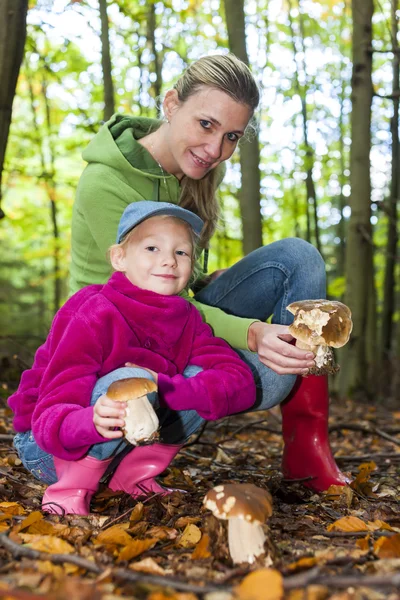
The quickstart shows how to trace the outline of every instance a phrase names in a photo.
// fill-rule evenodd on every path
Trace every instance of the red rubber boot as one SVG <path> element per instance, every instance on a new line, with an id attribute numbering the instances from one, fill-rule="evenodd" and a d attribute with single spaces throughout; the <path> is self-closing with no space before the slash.
<path id="1" fill-rule="evenodd" d="M 345 485 L 347 481 L 346 477 L 341 473 L 333 457 L 329 442 L 328 427 L 329 405 L 328 382 L 327 376 L 319 376 L 311 375 L 307 377 L 299 376 L 291 393 L 281 406 L 284 447 L 282 463 L 282 471 L 286 479 L 299 479 L 309 477 L 314 477 L 309 482 L 305 482 L 304 485 L 319 492 L 327 490 L 330 485 Z"/>
<path id="2" fill-rule="evenodd" d="M 118 466 L 107 487 L 114 491 L 123 491 L 129 494 L 134 498 L 146 495 L 155 494 L 167 495 L 175 490 L 161 486 L 154 478 L 165 470 L 182 447 L 182 445 L 170 445 L 158 443 L 142 446 L 137 446 L 130 452 L 126 455 Z"/>

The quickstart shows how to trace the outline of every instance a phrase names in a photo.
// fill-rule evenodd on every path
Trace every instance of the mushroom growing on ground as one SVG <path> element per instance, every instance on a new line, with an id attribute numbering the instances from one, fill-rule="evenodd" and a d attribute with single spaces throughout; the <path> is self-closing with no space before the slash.
<path id="1" fill-rule="evenodd" d="M 208 491 L 203 502 L 206 508 L 210 510 L 217 519 L 228 519 L 228 542 L 231 559 L 236 564 L 245 562 L 253 563 L 256 557 L 264 553 L 264 543 L 266 538 L 262 525 L 272 514 L 272 498 L 269 492 L 252 484 L 227 484 L 218 486 Z"/>
<path id="2" fill-rule="evenodd" d="M 127 378 L 113 382 L 109 387 L 107 391 L 106 396 L 114 401 L 127 402 L 125 425 L 122 429 L 126 439 L 133 445 L 137 445 L 155 442 L 159 437 L 158 431 L 159 425 L 159 420 L 151 404 L 148 399 L 147 394 L 157 391 L 157 386 L 152 380 L 145 378 Z"/>
<path id="3" fill-rule="evenodd" d="M 335 362 L 332 348 L 339 348 L 345 345 L 349 339 L 352 329 L 351 310 L 342 302 L 320 299 L 318 300 L 304 300 L 291 303 L 287 308 L 294 316 L 294 321 L 289 327 L 289 331 L 297 341 L 296 346 L 303 349 L 311 350 L 315 355 L 315 367 L 309 369 L 309 374 L 321 375 L 335 373 L 341 368 Z"/>

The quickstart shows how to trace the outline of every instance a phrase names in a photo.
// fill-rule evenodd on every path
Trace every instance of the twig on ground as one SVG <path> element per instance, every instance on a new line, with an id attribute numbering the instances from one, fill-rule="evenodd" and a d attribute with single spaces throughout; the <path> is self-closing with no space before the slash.
<path id="1" fill-rule="evenodd" d="M 384 431 L 376 427 L 369 427 L 356 424 L 346 424 L 340 423 L 330 427 L 329 432 L 341 430 L 357 431 L 368 434 L 376 435 L 393 443 L 400 446 L 400 440 L 390 435 Z"/>
<path id="2" fill-rule="evenodd" d="M 0 434 L 0 441 L 13 441 L 14 437 L 14 435 L 12 434 Z"/>
<path id="3" fill-rule="evenodd" d="M 28 558 L 34 560 L 38 560 L 49 561 L 55 564 L 60 564 L 67 563 L 75 565 L 97 575 L 101 575 L 104 570 L 92 561 L 86 559 L 77 555 L 69 554 L 54 554 L 38 551 L 18 544 L 9 539 L 6 534 L 0 534 L 0 545 L 10 552 L 14 558 Z M 134 572 L 127 569 L 119 568 L 109 570 L 107 569 L 109 576 L 122 581 L 149 583 L 184 591 L 196 593 L 204 593 L 224 590 L 225 591 L 231 591 L 225 586 L 209 584 L 201 585 L 189 584 L 173 578 L 154 575 L 149 575 L 142 572 Z"/>
<path id="4" fill-rule="evenodd" d="M 360 462 L 368 460 L 372 460 L 376 462 L 377 460 L 382 459 L 382 460 L 387 459 L 395 459 L 400 460 L 400 453 L 375 453 L 359 455 L 336 455 L 334 459 L 338 462 L 343 461 L 356 462 Z"/>

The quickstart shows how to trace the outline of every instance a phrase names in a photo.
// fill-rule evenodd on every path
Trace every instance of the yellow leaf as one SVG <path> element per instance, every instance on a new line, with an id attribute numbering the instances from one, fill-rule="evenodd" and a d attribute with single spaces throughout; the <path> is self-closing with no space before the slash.
<path id="1" fill-rule="evenodd" d="M 180 539 L 178 540 L 177 545 L 186 548 L 194 546 L 200 541 L 202 534 L 200 530 L 196 525 L 192 524 L 188 524 L 185 529 Z"/>
<path id="2" fill-rule="evenodd" d="M 283 580 L 282 576 L 277 570 L 271 569 L 259 569 L 249 574 L 235 589 L 238 600 L 280 600 L 283 596 Z"/>
<path id="3" fill-rule="evenodd" d="M 201 540 L 196 546 L 191 556 L 191 559 L 196 560 L 206 559 L 210 557 L 211 553 L 209 547 L 210 542 L 210 538 L 208 534 L 203 534 Z"/>
<path id="4" fill-rule="evenodd" d="M 383 521 L 379 520 L 376 520 L 372 522 L 368 522 L 368 529 L 371 531 L 380 530 L 394 531 L 394 530 L 390 525 Z"/>
<path id="5" fill-rule="evenodd" d="M 327 531 L 343 531 L 347 532 L 354 531 L 354 532 L 359 531 L 367 531 L 368 529 L 367 524 L 363 521 L 357 517 L 350 516 L 344 517 L 338 520 L 331 524 L 327 527 Z"/>
<path id="6" fill-rule="evenodd" d="M 315 557 L 304 557 L 294 562 L 289 564 L 288 567 L 291 570 L 308 569 L 314 566 L 319 562 L 317 558 Z"/>
<path id="7" fill-rule="evenodd" d="M 6 531 L 10 528 L 10 525 L 6 523 L 0 523 L 0 533 L 2 533 Z"/>
<path id="8" fill-rule="evenodd" d="M 40 535 L 20 534 L 21 538 L 28 544 L 30 548 L 40 551 L 44 552 L 60 554 L 70 554 L 74 552 L 74 547 L 66 541 L 51 535 Z"/>
<path id="9" fill-rule="evenodd" d="M 0 511 L 8 515 L 22 515 L 26 512 L 24 508 L 16 502 L 1 502 L 0 505 Z"/>
<path id="10" fill-rule="evenodd" d="M 385 559 L 394 558 L 400 558 L 400 534 L 396 534 L 390 537 L 386 537 L 382 536 L 374 543 L 374 552 L 380 559 L 387 558 Z"/>
<path id="11" fill-rule="evenodd" d="M 157 562 L 153 558 L 149 557 L 137 562 L 131 564 L 130 567 L 132 570 L 149 573 L 151 574 L 164 576 L 169 572 L 159 566 Z"/>
<path id="12" fill-rule="evenodd" d="M 160 540 L 172 540 L 177 538 L 178 534 L 177 529 L 163 526 L 154 526 L 147 531 L 147 535 L 150 537 L 156 538 Z"/>
<path id="13" fill-rule="evenodd" d="M 127 546 L 132 540 L 131 536 L 125 531 L 129 526 L 128 523 L 113 526 L 103 531 L 101 531 L 95 539 L 94 542 L 96 544 L 118 546 L 116 545 Z"/>
<path id="14" fill-rule="evenodd" d="M 142 540 L 131 540 L 129 544 L 124 547 L 121 551 L 118 557 L 119 561 L 127 560 L 128 561 L 132 559 L 146 551 L 154 546 L 158 541 L 158 539 L 152 538 L 147 538 Z"/>
<path id="15" fill-rule="evenodd" d="M 356 541 L 356 545 L 362 550 L 365 551 L 369 551 L 370 534 L 369 534 L 364 538 L 359 539 Z"/>
<path id="16" fill-rule="evenodd" d="M 43 514 L 39 511 L 33 511 L 29 516 L 22 520 L 18 527 L 17 526 L 16 531 L 21 531 L 28 528 L 33 524 L 43 519 Z"/>
<path id="17" fill-rule="evenodd" d="M 131 513 L 129 520 L 130 522 L 130 526 L 143 518 L 144 508 L 144 506 L 142 502 L 138 502 L 135 506 Z"/>
<path id="18" fill-rule="evenodd" d="M 322 585 L 308 585 L 306 592 L 302 589 L 291 590 L 287 596 L 287 600 L 324 600 L 329 597 L 329 593 L 328 588 Z"/>

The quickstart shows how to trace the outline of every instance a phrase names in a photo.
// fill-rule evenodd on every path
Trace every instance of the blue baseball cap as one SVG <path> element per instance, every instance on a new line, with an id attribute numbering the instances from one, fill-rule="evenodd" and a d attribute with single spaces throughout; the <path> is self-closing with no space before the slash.
<path id="1" fill-rule="evenodd" d="M 120 220 L 117 233 L 116 243 L 120 243 L 127 233 L 143 221 L 153 216 L 166 215 L 178 218 L 188 223 L 196 235 L 200 236 L 204 224 L 201 218 L 189 211 L 171 203 L 146 200 L 134 202 L 128 205 L 124 211 Z"/>

